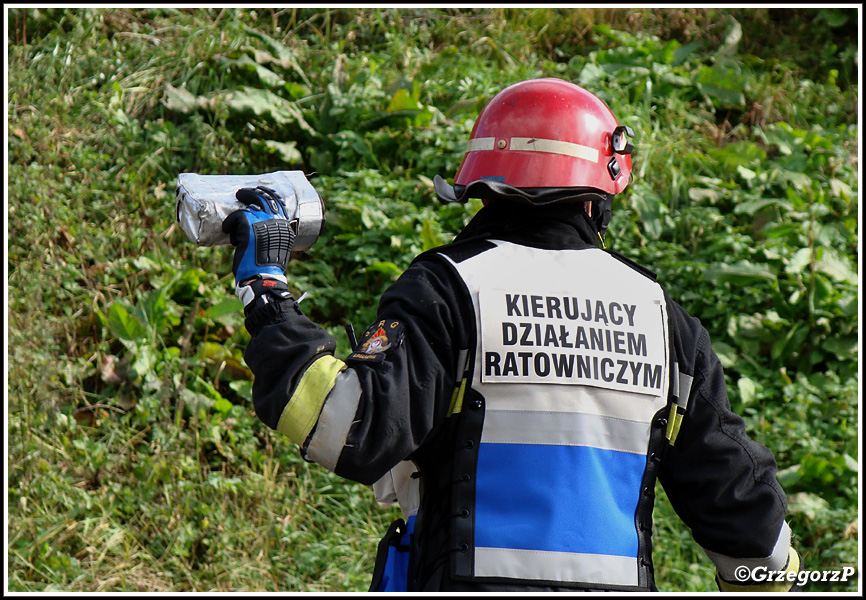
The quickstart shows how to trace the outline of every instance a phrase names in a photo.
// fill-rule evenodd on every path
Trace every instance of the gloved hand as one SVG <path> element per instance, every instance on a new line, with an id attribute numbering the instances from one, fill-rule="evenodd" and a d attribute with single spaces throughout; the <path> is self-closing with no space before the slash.
<path id="1" fill-rule="evenodd" d="M 235 276 L 236 290 L 245 307 L 262 294 L 276 293 L 280 296 L 287 297 L 288 291 L 285 272 L 296 233 L 297 220 L 288 220 L 284 203 L 274 190 L 263 186 L 252 188 L 241 188 L 236 194 L 237 199 L 247 207 L 232 213 L 222 222 L 222 232 L 229 234 L 231 242 L 235 247 L 232 269 Z"/>

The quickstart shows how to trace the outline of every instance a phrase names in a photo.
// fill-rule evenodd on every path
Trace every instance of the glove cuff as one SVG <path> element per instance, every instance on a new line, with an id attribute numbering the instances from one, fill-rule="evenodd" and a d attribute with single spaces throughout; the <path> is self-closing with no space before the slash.
<path id="1" fill-rule="evenodd" d="M 295 299 L 289 291 L 286 280 L 284 276 L 265 275 L 258 275 L 242 282 L 237 289 L 238 296 L 244 302 L 245 326 L 250 334 L 254 335 L 264 326 L 284 320 L 291 314 L 298 315 L 302 314 Z"/>
<path id="2" fill-rule="evenodd" d="M 274 299 L 278 299 L 292 296 L 288 291 L 286 275 L 281 275 L 262 273 L 253 277 L 245 279 L 236 285 L 236 294 L 243 304 L 245 309 L 259 297 L 275 296 Z"/>

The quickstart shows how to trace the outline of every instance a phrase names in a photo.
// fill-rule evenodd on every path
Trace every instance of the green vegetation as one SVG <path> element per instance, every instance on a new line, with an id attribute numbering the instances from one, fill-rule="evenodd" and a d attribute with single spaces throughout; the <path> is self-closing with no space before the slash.
<path id="1" fill-rule="evenodd" d="M 594 90 L 636 134 L 635 182 L 617 199 L 607 245 L 656 270 L 672 295 L 707 326 L 726 369 L 732 405 L 745 417 L 751 434 L 774 450 L 790 503 L 790 520 L 806 569 L 858 566 L 858 422 L 858 9 L 154 9 L 8 8 L 8 344 L 7 467 L 8 591 L 338 591 L 367 589 L 377 542 L 396 513 L 376 506 L 370 491 L 301 461 L 296 448 L 257 421 L 250 403 L 251 375 L 241 355 L 248 338 L 232 288 L 230 247 L 195 248 L 174 224 L 174 185 L 178 173 L 235 174 L 302 168 L 326 200 L 328 227 L 316 245 L 290 263 L 290 283 L 308 296 L 302 307 L 339 339 L 339 355 L 349 352 L 342 325 L 367 327 L 380 294 L 418 252 L 451 239 L 480 205 L 440 207 L 432 190 L 432 176 L 453 177 L 477 111 L 502 86 L 527 78 L 555 75 Z M 658 490 L 655 558 L 659 588 L 671 591 L 714 590 L 714 570 Z M 856 578 L 846 583 L 809 583 L 806 591 L 856 591 Z"/>

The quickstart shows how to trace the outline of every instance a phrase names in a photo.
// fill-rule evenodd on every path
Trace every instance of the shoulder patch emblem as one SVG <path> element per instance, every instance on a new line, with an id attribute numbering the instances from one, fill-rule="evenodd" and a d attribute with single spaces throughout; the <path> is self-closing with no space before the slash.
<path id="1" fill-rule="evenodd" d="M 365 354 L 373 354 L 385 351 L 392 346 L 384 328 L 380 326 L 373 335 L 363 342 L 359 351 Z"/>
<path id="2" fill-rule="evenodd" d="M 385 319 L 379 321 L 365 331 L 355 351 L 351 354 L 350 358 L 357 359 L 367 362 L 377 362 L 383 360 L 387 351 L 399 346 L 402 341 L 403 327 L 402 322 Z"/>

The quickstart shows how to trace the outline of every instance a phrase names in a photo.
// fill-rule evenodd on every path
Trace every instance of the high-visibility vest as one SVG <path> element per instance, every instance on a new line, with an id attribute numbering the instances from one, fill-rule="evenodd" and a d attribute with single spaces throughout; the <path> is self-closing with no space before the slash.
<path id="1" fill-rule="evenodd" d="M 665 296 L 660 285 L 600 249 L 542 250 L 494 241 L 495 247 L 459 262 L 450 261 L 467 286 L 475 311 L 477 342 L 469 386 L 483 398 L 483 420 L 474 473 L 465 474 L 474 484 L 465 501 L 462 547 L 467 559 L 457 561 L 455 577 L 583 584 L 639 589 L 647 579 L 638 573 L 646 565 L 636 513 L 648 470 L 652 419 L 667 405 L 671 370 Z M 458 402 L 454 411 L 469 411 Z"/>

